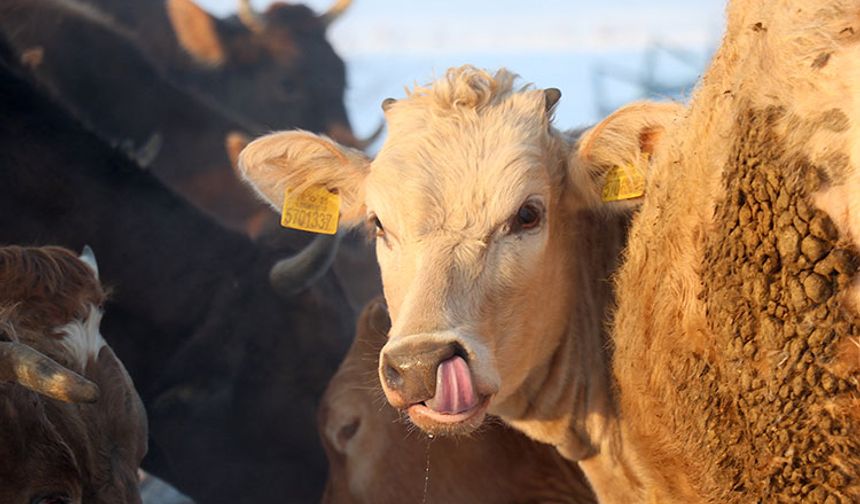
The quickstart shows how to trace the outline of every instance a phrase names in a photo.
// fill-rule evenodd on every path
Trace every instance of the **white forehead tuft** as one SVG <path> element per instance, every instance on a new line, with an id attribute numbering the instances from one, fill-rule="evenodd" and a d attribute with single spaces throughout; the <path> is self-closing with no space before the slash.
<path id="1" fill-rule="evenodd" d="M 85 320 L 76 320 L 58 328 L 59 332 L 63 334 L 60 342 L 80 366 L 81 370 L 85 369 L 87 362 L 91 357 L 95 358 L 99 352 L 106 344 L 100 332 L 100 324 L 103 313 L 98 307 L 91 305 Z"/>
<path id="2" fill-rule="evenodd" d="M 373 163 L 366 184 L 367 209 L 378 216 L 387 229 L 403 239 L 408 234 L 420 236 L 442 230 L 463 233 L 477 239 L 507 218 L 530 196 L 548 197 L 563 171 L 556 157 L 560 154 L 557 137 L 551 127 L 551 115 L 546 109 L 545 93 L 528 85 L 516 87 L 516 75 L 503 69 L 493 74 L 468 66 L 450 69 L 445 77 L 425 87 L 416 87 L 403 99 L 392 105 L 386 113 L 390 135 Z"/>

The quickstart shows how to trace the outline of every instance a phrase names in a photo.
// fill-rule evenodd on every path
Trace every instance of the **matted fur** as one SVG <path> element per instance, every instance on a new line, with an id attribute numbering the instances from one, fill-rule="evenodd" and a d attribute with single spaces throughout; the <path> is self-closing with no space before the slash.
<path id="1" fill-rule="evenodd" d="M 832 368 L 845 354 L 838 351 L 856 340 L 857 322 L 846 280 L 854 276 L 858 192 L 849 189 L 857 175 L 858 73 L 860 6 L 851 1 L 788 1 L 738 0 L 729 5 L 726 37 L 692 102 L 688 117 L 668 130 L 643 207 L 633 226 L 625 264 L 618 277 L 619 306 L 614 329 L 615 348 L 614 374 L 619 384 L 622 415 L 637 420 L 625 426 L 626 451 L 638 477 L 641 498 L 662 502 L 855 502 L 860 496 L 860 454 L 858 450 L 857 365 L 832 377 Z M 819 254 L 841 250 L 849 259 L 818 266 Z M 729 234 L 732 210 L 738 213 L 742 238 Z M 841 231 L 836 237 L 826 220 L 811 203 L 826 211 Z M 806 333 L 812 319 L 815 327 L 836 328 L 831 334 Z"/>

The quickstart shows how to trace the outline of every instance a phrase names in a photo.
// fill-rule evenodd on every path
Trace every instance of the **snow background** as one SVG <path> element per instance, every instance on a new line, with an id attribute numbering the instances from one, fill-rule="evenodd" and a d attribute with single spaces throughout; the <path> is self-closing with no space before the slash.
<path id="1" fill-rule="evenodd" d="M 385 97 L 404 97 L 404 86 L 428 82 L 443 74 L 447 68 L 467 63 L 489 69 L 505 67 L 539 87 L 557 87 L 563 91 L 556 115 L 556 125 L 565 129 L 590 124 L 621 104 L 646 96 L 682 98 L 693 86 L 718 43 L 724 23 L 723 0 L 608 0 L 587 2 L 580 0 L 356 0 L 329 30 L 329 39 L 346 63 L 348 74 L 347 106 L 358 137 L 373 131 L 382 119 L 380 104 Z M 235 12 L 235 0 L 198 0 L 201 5 L 216 16 L 227 16 Z M 305 0 L 306 4 L 318 12 L 324 12 L 334 0 Z M 253 0 L 254 7 L 264 9 L 271 0 Z"/>

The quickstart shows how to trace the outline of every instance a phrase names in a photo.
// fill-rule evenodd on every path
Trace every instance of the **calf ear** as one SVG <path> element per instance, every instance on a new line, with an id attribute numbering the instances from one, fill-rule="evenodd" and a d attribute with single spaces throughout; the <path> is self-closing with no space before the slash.
<path id="1" fill-rule="evenodd" d="M 378 354 L 387 341 L 388 336 L 391 326 L 390 316 L 385 303 L 384 297 L 380 296 L 370 301 L 364 308 L 361 313 L 357 324 L 356 335 L 356 341 L 360 341 L 363 344 L 362 351 L 371 351 Z M 374 367 L 376 363 L 373 363 L 372 370 L 377 369 Z"/>
<path id="2" fill-rule="evenodd" d="M 569 165 L 571 180 L 588 207 L 601 207 L 611 210 L 621 211 L 637 207 L 642 203 L 647 184 L 648 176 L 667 128 L 685 112 L 685 106 L 675 103 L 640 102 L 623 107 L 610 115 L 594 127 L 584 132 L 574 145 Z"/>
<path id="3" fill-rule="evenodd" d="M 221 66 L 225 60 L 225 51 L 217 29 L 217 20 L 210 15 L 191 0 L 166 0 L 166 6 L 169 19 L 177 39 L 181 46 L 198 62 L 207 66 Z"/>
<path id="4" fill-rule="evenodd" d="M 364 183 L 369 170 L 370 160 L 360 151 L 341 146 L 326 138 L 302 131 L 286 131 L 272 134 L 259 138 L 252 142 L 240 153 L 238 167 L 243 178 L 250 183 L 263 198 L 280 212 L 286 191 L 302 191 L 313 186 L 321 186 L 338 193 L 341 201 L 341 226 L 351 227 L 363 222 L 365 213 L 364 200 Z"/>
<path id="5" fill-rule="evenodd" d="M 225 138 L 225 148 L 232 167 L 234 170 L 238 170 L 239 156 L 241 152 L 251 141 L 250 137 L 239 131 L 230 131 Z"/>
<path id="6" fill-rule="evenodd" d="M 88 378 L 99 385 L 101 394 L 99 401 L 94 407 L 87 411 L 91 424 L 102 430 L 101 434 L 110 440 L 110 448 L 116 459 L 112 462 L 120 462 L 136 470 L 147 451 L 148 427 L 145 409 L 131 378 L 122 364 L 109 346 L 105 345 L 99 351 L 98 355 L 88 361 L 85 373 Z"/>

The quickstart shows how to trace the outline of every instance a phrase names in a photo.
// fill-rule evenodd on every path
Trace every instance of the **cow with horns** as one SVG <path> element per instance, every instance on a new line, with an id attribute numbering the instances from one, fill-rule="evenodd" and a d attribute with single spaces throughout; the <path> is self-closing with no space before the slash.
<path id="1" fill-rule="evenodd" d="M 142 403 L 125 369 L 101 336 L 99 329 L 105 295 L 99 282 L 95 257 L 87 247 L 81 258 L 61 247 L 31 248 L 9 246 L 0 248 L 0 382 L 0 486 L 0 502 L 7 504 L 140 503 L 137 487 L 137 470 L 147 446 L 147 423 Z"/>
<path id="2" fill-rule="evenodd" d="M 1 243 L 58 244 L 75 249 L 88 242 L 100 252 L 101 278 L 112 290 L 102 327 L 104 334 L 133 377 L 148 412 L 151 444 L 144 468 L 203 504 L 267 501 L 309 502 L 318 498 L 325 482 L 326 460 L 316 435 L 315 408 L 324 388 L 350 343 L 353 316 L 338 280 L 326 272 L 337 240 L 317 240 L 314 246 L 290 257 L 220 227 L 85 129 L 21 77 L 0 36 L 0 236 Z"/>
<path id="3" fill-rule="evenodd" d="M 82 0 L 111 18 L 134 36 L 144 50 L 175 83 L 192 90 L 237 116 L 245 118 L 267 129 L 295 127 L 326 134 L 344 144 L 360 148 L 369 144 L 353 135 L 344 103 L 346 77 L 344 64 L 326 38 L 326 30 L 350 5 L 350 0 L 339 0 L 323 14 L 317 14 L 305 5 L 280 2 L 273 3 L 265 12 L 255 12 L 247 1 L 239 1 L 239 16 L 223 19 L 212 16 L 191 0 L 140 0 L 133 2 L 114 0 Z"/>

